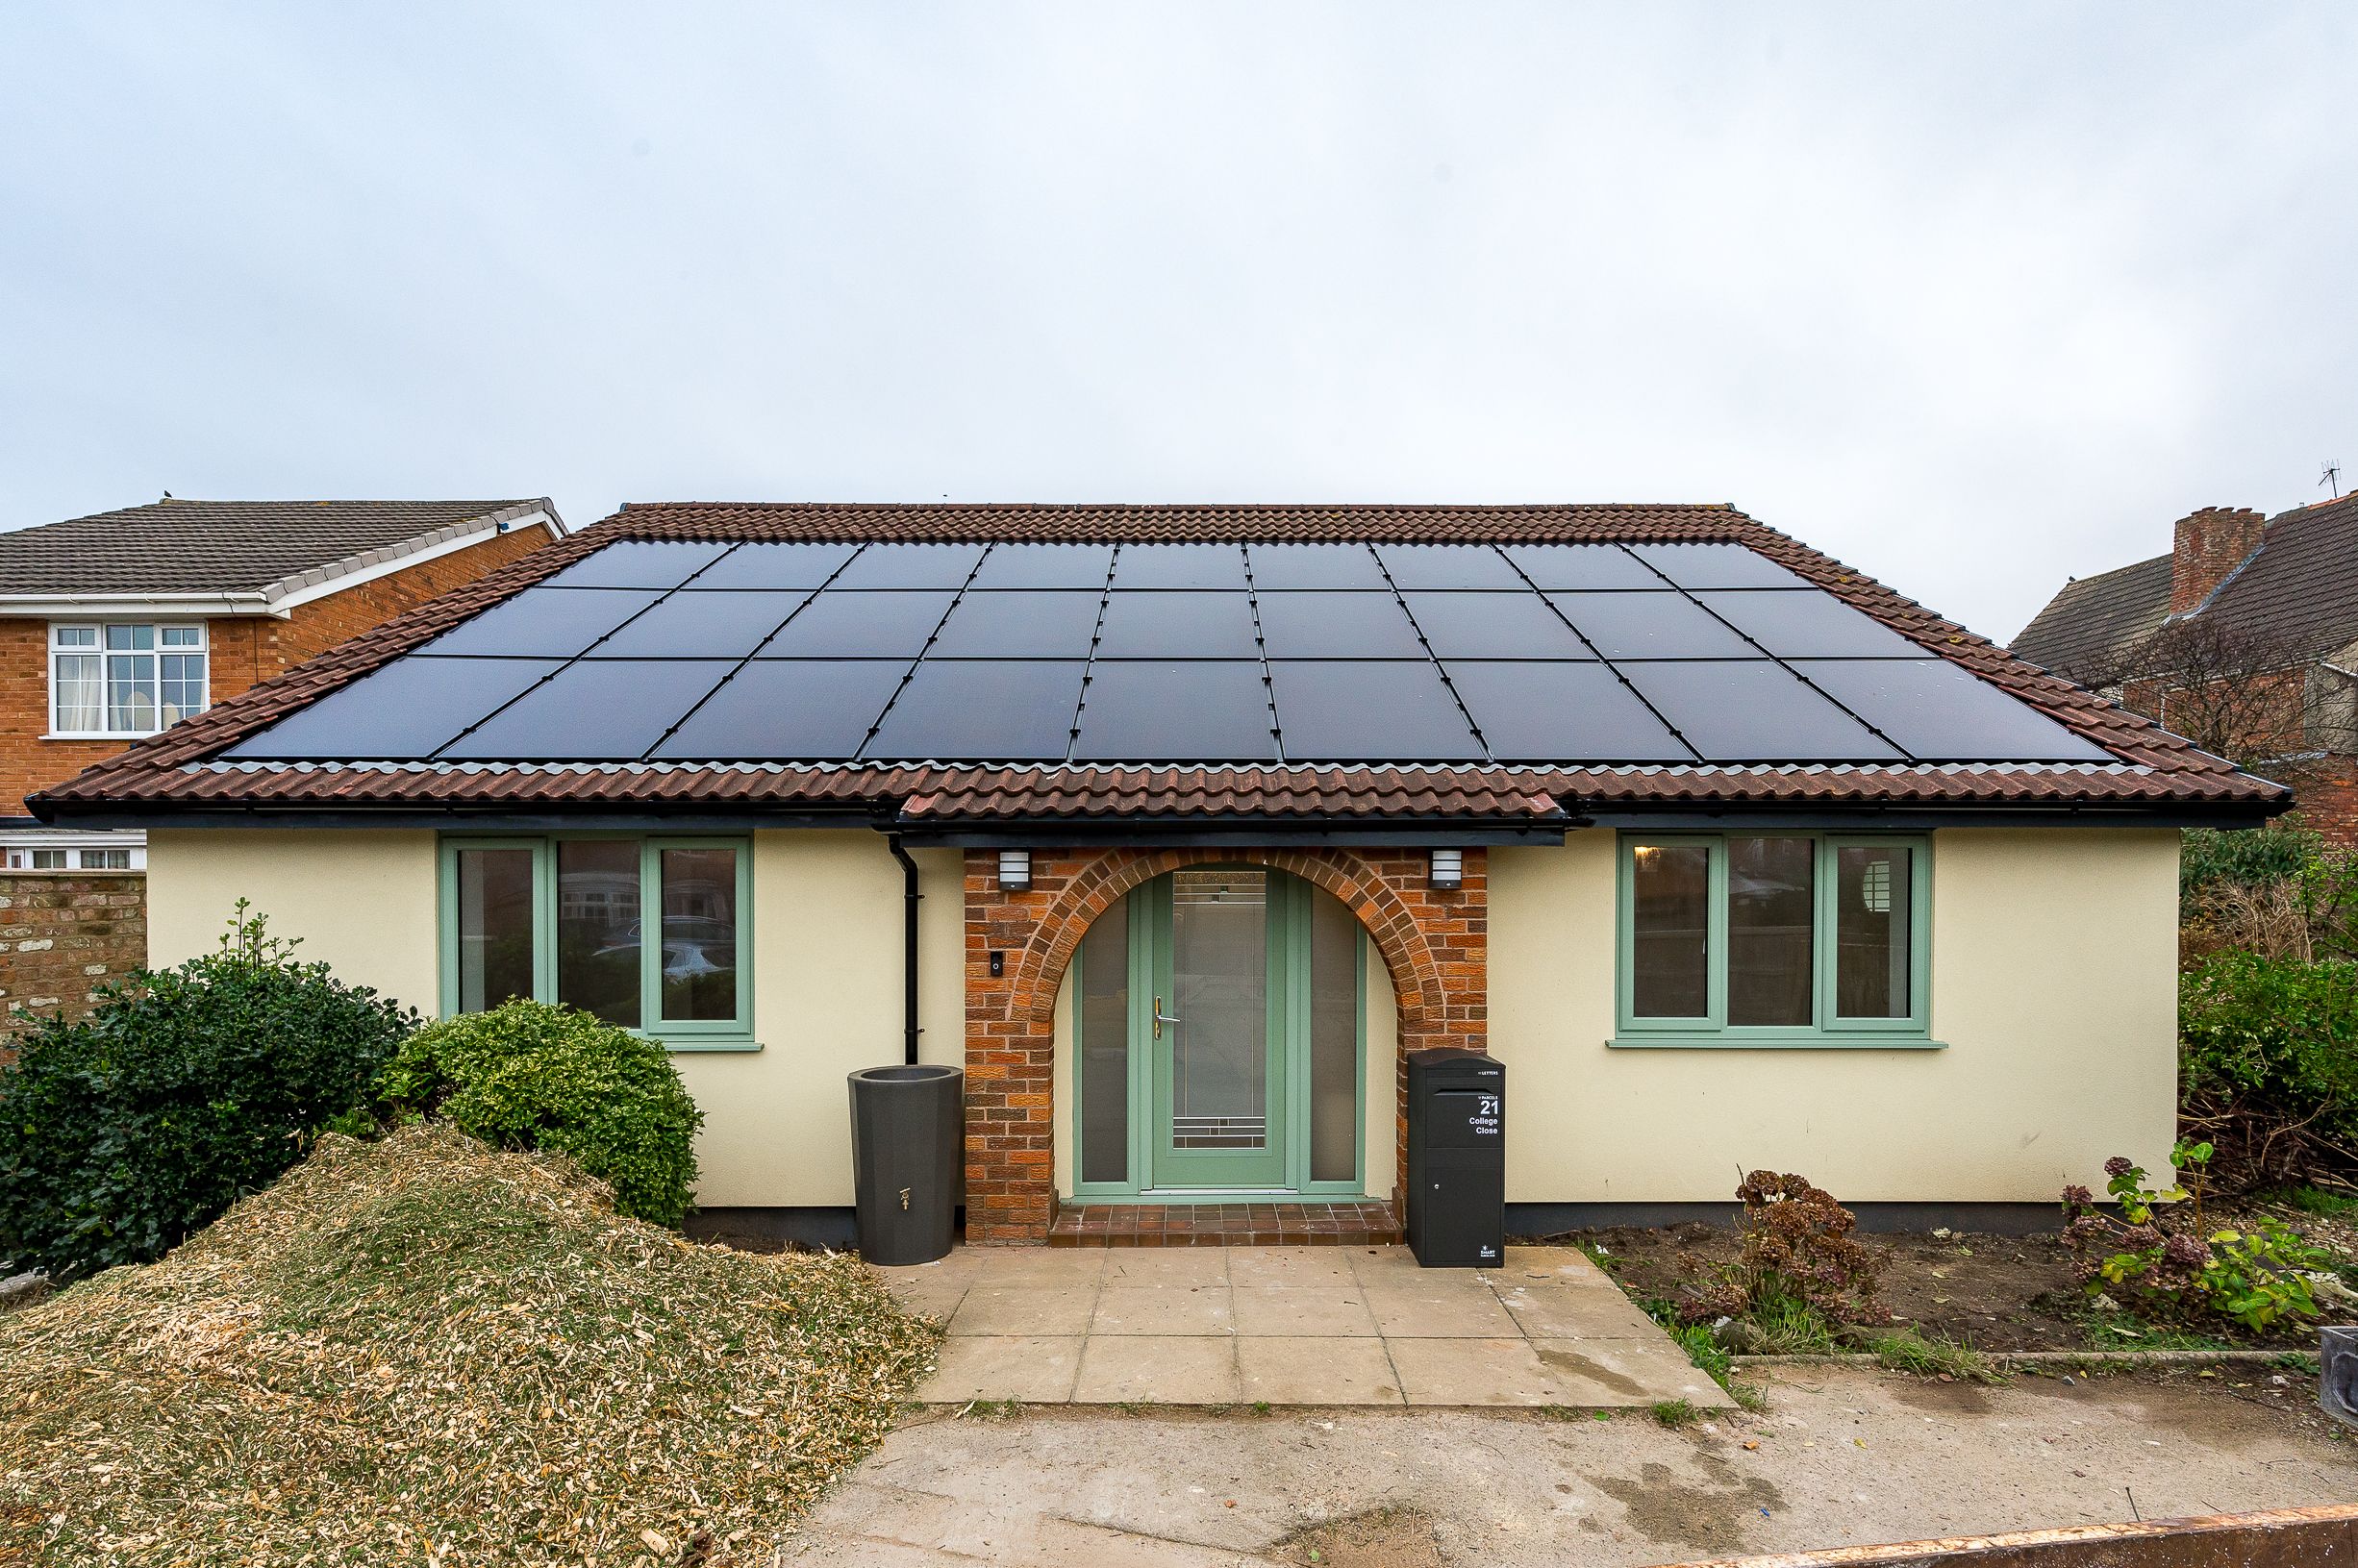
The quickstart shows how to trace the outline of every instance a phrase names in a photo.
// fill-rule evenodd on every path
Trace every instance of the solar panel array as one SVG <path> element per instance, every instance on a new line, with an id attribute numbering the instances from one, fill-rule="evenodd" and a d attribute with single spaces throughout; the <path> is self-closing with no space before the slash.
<path id="1" fill-rule="evenodd" d="M 1752 551 L 1737 544 L 746 543 L 624 541 L 613 544 L 236 746 L 230 758 L 285 760 L 710 760 L 1706 763 L 2107 760 L 2101 748 Z"/>

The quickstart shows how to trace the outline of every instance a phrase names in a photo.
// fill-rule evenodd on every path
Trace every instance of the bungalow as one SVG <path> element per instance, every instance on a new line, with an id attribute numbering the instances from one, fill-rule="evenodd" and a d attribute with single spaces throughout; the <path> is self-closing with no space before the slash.
<path id="1" fill-rule="evenodd" d="M 2177 828 L 2258 823 L 2288 796 L 1726 506 L 1295 507 L 635 505 L 102 763 L 34 802 L 53 825 L 147 830 L 153 953 L 165 962 L 207 948 L 240 896 L 345 976 L 443 1014 L 529 994 L 575 1005 L 665 1042 L 706 1111 L 701 1204 L 807 1232 L 851 1202 L 844 1073 L 904 1057 L 966 1066 L 969 1240 L 1093 1240 L 1143 1232 L 1386 1234 L 1404 1178 L 1402 1055 L 1421 1046 L 1483 1047 L 1506 1064 L 1509 1223 L 1521 1231 L 1723 1209 L 1742 1168 L 1798 1169 L 1880 1219 L 2004 1221 L 2123 1154 L 2158 1165 L 2173 1136 Z"/>

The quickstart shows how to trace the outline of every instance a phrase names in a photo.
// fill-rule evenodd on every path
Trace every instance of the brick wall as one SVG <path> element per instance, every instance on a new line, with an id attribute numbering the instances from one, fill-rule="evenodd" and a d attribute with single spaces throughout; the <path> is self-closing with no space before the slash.
<path id="1" fill-rule="evenodd" d="M 138 873 L 16 872 L 0 874 L 0 1060 L 12 1054 L 10 1041 L 37 1015 L 60 1011 L 72 1018 L 87 1013 L 93 989 L 145 963 L 144 876 Z"/>
<path id="2" fill-rule="evenodd" d="M 1430 888 L 1428 856 L 1419 850 L 1034 850 L 1030 889 L 1012 893 L 998 886 L 996 852 L 970 851 L 966 863 L 967 1239 L 976 1243 L 1043 1239 L 1053 1216 L 1053 1013 L 1057 987 L 1091 923 L 1118 898 L 1165 872 L 1192 864 L 1245 863 L 1267 866 L 1304 879 L 1337 896 L 1359 917 L 1388 967 L 1397 997 L 1400 1059 L 1394 1066 L 1395 1113 L 1400 1119 L 1395 1192 L 1405 1188 L 1406 1051 L 1433 1047 L 1482 1049 L 1487 1039 L 1487 859 L 1479 848 L 1466 851 L 1463 888 L 1447 893 Z M 992 953 L 1001 956 L 1001 975 L 990 973 Z"/>
<path id="3" fill-rule="evenodd" d="M 297 608 L 285 620 L 266 615 L 208 620 L 210 696 L 215 702 L 223 701 L 394 616 L 550 542 L 548 531 L 537 526 L 522 528 Z M 25 816 L 24 795 L 63 781 L 124 749 L 126 743 L 110 740 L 43 740 L 48 725 L 48 620 L 0 616 L 0 815 Z"/>
<path id="4" fill-rule="evenodd" d="M 2333 754 L 2309 765 L 2309 773 L 2297 786 L 2299 823 L 2320 833 L 2329 842 L 2342 849 L 2358 849 L 2358 757 Z"/>

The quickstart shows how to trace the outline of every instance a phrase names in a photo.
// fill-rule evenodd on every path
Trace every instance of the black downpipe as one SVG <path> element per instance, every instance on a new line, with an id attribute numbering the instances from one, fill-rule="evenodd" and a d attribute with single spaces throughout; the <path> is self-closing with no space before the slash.
<path id="1" fill-rule="evenodd" d="M 899 834 L 887 834 L 890 851 L 904 870 L 905 1021 L 904 1062 L 913 1066 L 919 1062 L 919 908 L 920 899 L 918 867 L 904 847 Z"/>

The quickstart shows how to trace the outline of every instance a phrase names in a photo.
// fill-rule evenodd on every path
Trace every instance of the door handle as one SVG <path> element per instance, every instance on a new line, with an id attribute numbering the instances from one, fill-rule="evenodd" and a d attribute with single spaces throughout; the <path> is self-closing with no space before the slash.
<path id="1" fill-rule="evenodd" d="M 1163 1026 L 1166 1024 L 1176 1025 L 1182 1020 L 1163 1013 L 1163 998 L 1156 996 L 1153 1002 L 1153 1039 L 1160 1040 L 1163 1034 Z"/>

